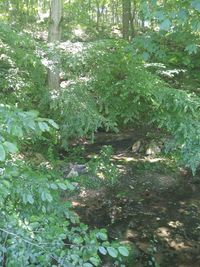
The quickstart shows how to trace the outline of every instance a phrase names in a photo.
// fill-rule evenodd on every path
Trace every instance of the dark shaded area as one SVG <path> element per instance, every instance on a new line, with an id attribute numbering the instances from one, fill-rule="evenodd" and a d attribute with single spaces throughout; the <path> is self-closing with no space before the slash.
<path id="1" fill-rule="evenodd" d="M 76 209 L 82 220 L 92 227 L 104 227 L 108 229 L 110 239 L 118 240 L 129 245 L 132 250 L 127 266 L 134 267 L 156 266 L 167 267 L 171 266 L 176 267 L 200 267 L 200 197 L 199 193 L 200 187 L 198 177 L 194 178 L 190 174 L 171 167 L 166 158 L 159 156 L 153 158 L 131 152 L 131 143 L 146 137 L 145 136 L 133 135 L 133 132 L 126 132 L 124 136 L 109 134 L 101 134 L 94 145 L 90 145 L 86 147 L 86 154 L 91 153 L 97 153 L 103 144 L 113 145 L 114 150 L 113 161 L 121 170 L 121 175 L 119 184 L 114 187 L 107 187 L 95 190 L 86 190 L 83 195 L 79 197 Z"/>

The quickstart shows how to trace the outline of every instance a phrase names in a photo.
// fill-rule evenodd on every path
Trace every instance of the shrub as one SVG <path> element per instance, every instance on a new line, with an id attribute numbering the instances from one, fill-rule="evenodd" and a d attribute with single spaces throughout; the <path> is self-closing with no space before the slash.
<path id="1" fill-rule="evenodd" d="M 0 259 L 3 265 L 12 267 L 17 266 L 71 266 L 84 267 L 100 266 L 102 262 L 102 256 L 107 254 L 114 258 L 120 264 L 124 255 L 125 256 L 129 254 L 126 248 L 116 243 L 112 245 L 108 240 L 106 231 L 102 229 L 97 229 L 89 232 L 88 227 L 80 222 L 78 217 L 71 209 L 71 203 L 61 200 L 61 191 L 73 190 L 73 187 L 68 180 L 61 179 L 58 174 L 53 172 L 50 165 L 31 167 L 23 158 L 16 155 L 17 149 L 17 140 L 27 137 L 31 138 L 34 134 L 42 134 L 43 132 L 50 131 L 50 127 L 57 127 L 53 120 L 39 118 L 37 112 L 24 112 L 15 108 L 2 105 L 1 110 L 0 161 L 0 177 L 1 181 L 0 192 L 0 213 L 2 219 L 0 223 Z"/>

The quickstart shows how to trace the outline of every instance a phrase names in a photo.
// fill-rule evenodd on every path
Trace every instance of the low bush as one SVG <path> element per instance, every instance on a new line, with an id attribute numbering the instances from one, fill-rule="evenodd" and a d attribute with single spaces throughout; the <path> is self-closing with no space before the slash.
<path id="1" fill-rule="evenodd" d="M 52 120 L 39 118 L 37 112 L 24 112 L 18 109 L 3 105 L 2 104 L 1 109 L 0 161 L 0 177 L 1 183 L 0 190 L 0 213 L 2 219 L 0 223 L 0 260 L 3 265 L 13 267 L 20 266 L 76 266 L 84 267 L 101 266 L 104 255 L 108 255 L 116 261 L 119 266 L 124 266 L 122 263 L 124 256 L 128 256 L 128 250 L 123 246 L 117 243 L 110 244 L 105 230 L 101 229 L 97 229 L 90 231 L 87 226 L 81 223 L 77 215 L 72 211 L 70 202 L 64 201 L 61 197 L 61 191 L 73 190 L 73 185 L 67 180 L 63 180 L 58 173 L 54 173 L 50 164 L 42 165 L 34 167 L 27 163 L 23 155 L 17 154 L 18 148 L 17 143 L 18 139 L 31 138 L 36 135 L 49 131 L 51 127 L 57 128 L 57 125 Z"/>

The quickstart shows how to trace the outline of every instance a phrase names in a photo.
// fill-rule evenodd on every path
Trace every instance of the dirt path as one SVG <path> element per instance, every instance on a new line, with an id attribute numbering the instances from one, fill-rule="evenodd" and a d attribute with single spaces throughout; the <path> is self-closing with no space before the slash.
<path id="1" fill-rule="evenodd" d="M 120 183 L 113 188 L 103 188 L 96 190 L 85 190 L 85 194 L 78 200 L 80 205 L 77 205 L 77 211 L 85 222 L 91 226 L 96 227 L 106 227 L 109 232 L 110 238 L 118 240 L 128 244 L 132 247 L 132 252 L 127 266 L 132 267 L 158 266 L 163 267 L 200 267 L 200 188 L 198 176 L 195 183 L 193 178 L 184 173 L 184 175 L 177 169 L 170 168 L 168 163 L 165 158 L 157 157 L 147 157 L 141 154 L 134 154 L 130 148 L 133 142 L 137 141 L 138 136 L 134 139 L 128 134 L 124 137 L 117 136 L 108 138 L 102 135 L 95 145 L 88 146 L 86 150 L 88 154 L 94 152 L 98 152 L 102 144 L 106 144 L 113 145 L 114 149 L 113 161 L 121 171 Z"/>

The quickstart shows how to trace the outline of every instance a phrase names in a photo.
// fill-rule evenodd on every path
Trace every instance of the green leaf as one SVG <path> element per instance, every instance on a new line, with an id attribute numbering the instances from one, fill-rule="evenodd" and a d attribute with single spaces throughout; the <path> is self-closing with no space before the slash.
<path id="1" fill-rule="evenodd" d="M 115 248 L 111 247 L 108 247 L 107 249 L 108 253 L 111 257 L 116 258 L 118 256 L 118 252 Z"/>
<path id="2" fill-rule="evenodd" d="M 150 54 L 147 52 L 143 52 L 142 55 L 141 55 L 143 60 L 146 61 L 150 58 Z"/>
<path id="3" fill-rule="evenodd" d="M 59 128 L 58 124 L 53 121 L 54 120 L 49 119 L 48 122 L 48 123 L 56 129 L 60 129 Z"/>
<path id="4" fill-rule="evenodd" d="M 58 187 L 55 183 L 51 183 L 50 186 L 50 188 L 55 190 L 59 188 Z"/>
<path id="5" fill-rule="evenodd" d="M 34 121 L 31 119 L 27 120 L 26 121 L 26 126 L 27 126 L 33 130 L 37 129 L 36 128 L 36 125 Z"/>
<path id="6" fill-rule="evenodd" d="M 170 29 L 171 25 L 171 21 L 169 19 L 165 19 L 160 25 L 160 30 L 168 31 Z"/>
<path id="7" fill-rule="evenodd" d="M 85 263 L 84 262 L 83 267 L 92 267 L 94 266 L 90 263 Z"/>
<path id="8" fill-rule="evenodd" d="M 163 21 L 165 18 L 165 14 L 161 11 L 157 11 L 156 13 L 156 17 L 159 21 Z"/>
<path id="9" fill-rule="evenodd" d="M 4 161 L 6 156 L 5 150 L 2 144 L 0 144 L 0 161 Z"/>
<path id="10" fill-rule="evenodd" d="M 7 142 L 7 141 L 3 143 L 4 146 L 8 152 L 12 153 L 16 153 L 18 150 L 17 146 L 13 143 L 9 142 Z"/>
<path id="11" fill-rule="evenodd" d="M 96 237 L 104 241 L 108 240 L 107 239 L 107 234 L 102 232 L 98 232 L 96 235 Z"/>
<path id="12" fill-rule="evenodd" d="M 198 0 L 193 0 L 191 4 L 191 6 L 195 9 L 200 12 L 200 1 Z"/>
<path id="13" fill-rule="evenodd" d="M 123 246 L 119 246 L 121 247 L 118 247 L 118 250 L 121 255 L 127 257 L 129 254 L 129 252 L 127 248 Z"/>
<path id="14" fill-rule="evenodd" d="M 48 192 L 46 192 L 46 199 L 48 202 L 52 202 L 53 199 L 50 193 Z"/>
<path id="15" fill-rule="evenodd" d="M 49 127 L 46 122 L 38 122 L 38 125 L 40 129 L 42 132 L 49 131 L 50 130 Z"/>
<path id="16" fill-rule="evenodd" d="M 99 258 L 93 257 L 90 258 L 91 263 L 95 266 L 98 266 L 100 262 Z"/>
<path id="17" fill-rule="evenodd" d="M 100 246 L 98 250 L 99 250 L 99 251 L 102 255 L 106 255 L 107 254 L 107 250 L 104 248 L 106 247 Z"/>
<path id="18" fill-rule="evenodd" d="M 39 114 L 39 112 L 35 110 L 29 110 L 31 111 L 27 111 L 26 114 L 27 114 L 33 118 L 37 118 Z"/>
<path id="19" fill-rule="evenodd" d="M 13 134 L 13 135 L 18 137 L 19 138 L 23 137 L 23 131 L 21 127 L 16 125 L 14 125 L 11 129 L 11 134 Z"/>
<path id="20" fill-rule="evenodd" d="M 46 201 L 46 196 L 44 191 L 42 191 L 41 196 L 42 201 Z"/>
<path id="21" fill-rule="evenodd" d="M 35 203 L 34 202 L 33 196 L 30 194 L 29 193 L 26 197 L 28 203 L 29 202 L 31 204 Z"/>
<path id="22" fill-rule="evenodd" d="M 186 46 L 185 51 L 186 51 L 190 54 L 188 55 L 195 54 L 197 53 L 197 45 L 195 44 L 190 44 Z"/>
<path id="23" fill-rule="evenodd" d="M 80 236 L 78 236 L 73 239 L 73 243 L 78 244 L 84 243 L 83 242 L 83 238 Z"/>
<path id="24" fill-rule="evenodd" d="M 56 185 L 60 186 L 58 187 L 64 190 L 68 189 L 67 188 L 65 184 L 63 183 L 59 183 Z"/>

